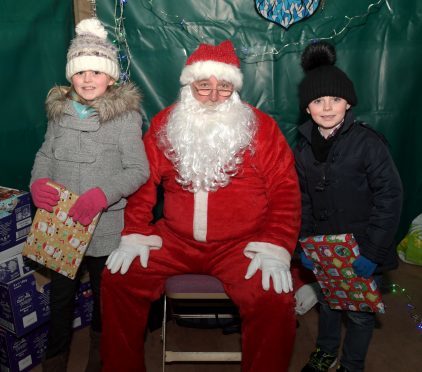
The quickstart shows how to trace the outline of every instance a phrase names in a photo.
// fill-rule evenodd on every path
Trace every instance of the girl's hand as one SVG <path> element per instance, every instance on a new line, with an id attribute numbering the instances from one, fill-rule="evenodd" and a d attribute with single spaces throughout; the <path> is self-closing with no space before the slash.
<path id="1" fill-rule="evenodd" d="M 107 201 L 106 197 L 104 193 L 99 187 L 90 189 L 81 195 L 79 197 L 73 206 L 69 209 L 69 215 L 73 220 L 78 222 L 85 226 L 89 225 L 97 214 L 107 207 Z"/>
<path id="2" fill-rule="evenodd" d="M 49 212 L 53 212 L 53 207 L 57 205 L 60 198 L 60 195 L 57 189 L 47 184 L 49 182 L 53 182 L 48 178 L 40 178 L 33 182 L 30 188 L 32 198 L 34 205 L 38 208 L 44 209 Z"/>

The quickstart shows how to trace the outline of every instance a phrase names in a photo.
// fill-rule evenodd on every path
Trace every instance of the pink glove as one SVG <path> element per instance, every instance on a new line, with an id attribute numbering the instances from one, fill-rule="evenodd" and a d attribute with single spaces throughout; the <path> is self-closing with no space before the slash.
<path id="1" fill-rule="evenodd" d="M 43 209 L 49 212 L 53 212 L 53 207 L 57 205 L 60 198 L 60 194 L 59 194 L 58 190 L 51 186 L 47 185 L 47 182 L 53 182 L 48 178 L 41 178 L 33 182 L 30 188 L 33 202 L 36 207 Z"/>
<path id="2" fill-rule="evenodd" d="M 99 187 L 90 189 L 81 195 L 79 197 L 75 203 L 69 211 L 69 215 L 73 220 L 78 222 L 85 226 L 90 224 L 96 215 L 100 212 L 107 207 L 107 201 L 106 197 L 104 193 Z"/>

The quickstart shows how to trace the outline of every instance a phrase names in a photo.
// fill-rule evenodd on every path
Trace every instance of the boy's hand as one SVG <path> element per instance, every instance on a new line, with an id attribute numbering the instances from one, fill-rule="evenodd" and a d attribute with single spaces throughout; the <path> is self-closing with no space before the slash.
<path id="1" fill-rule="evenodd" d="M 300 256 L 301 262 L 304 267 L 310 270 L 312 270 L 314 269 L 314 265 L 313 261 L 308 258 L 303 251 L 302 253 L 301 251 Z"/>
<path id="2" fill-rule="evenodd" d="M 377 266 L 377 264 L 365 257 L 361 255 L 354 261 L 352 265 L 353 269 L 356 274 L 357 275 L 365 278 L 369 278 L 374 272 Z"/>

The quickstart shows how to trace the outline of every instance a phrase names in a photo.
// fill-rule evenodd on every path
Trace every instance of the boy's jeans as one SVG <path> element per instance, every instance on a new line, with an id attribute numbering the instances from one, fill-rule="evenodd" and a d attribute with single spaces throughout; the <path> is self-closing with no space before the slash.
<path id="1" fill-rule="evenodd" d="M 341 340 L 341 334 L 342 316 L 346 313 L 347 321 L 347 326 L 340 363 L 351 372 L 359 372 L 364 371 L 364 365 L 365 359 L 375 324 L 375 313 L 349 311 L 331 310 L 320 290 L 318 296 L 320 305 L 319 330 L 317 341 L 317 346 L 323 351 L 333 355 L 337 355 Z M 374 275 L 374 278 L 379 289 L 382 279 L 382 275 Z"/>

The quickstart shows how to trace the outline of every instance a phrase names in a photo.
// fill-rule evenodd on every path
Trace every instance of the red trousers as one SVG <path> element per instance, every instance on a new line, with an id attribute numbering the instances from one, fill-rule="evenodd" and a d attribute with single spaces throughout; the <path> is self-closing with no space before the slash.
<path id="1" fill-rule="evenodd" d="M 213 275 L 223 283 L 226 292 L 239 309 L 242 322 L 242 372 L 287 372 L 292 352 L 296 330 L 293 293 L 284 294 L 276 294 L 272 287 L 269 291 L 262 290 L 260 270 L 249 281 L 244 278 L 250 259 L 244 256 L 243 251 L 247 241 L 233 241 L 221 243 L 203 243 L 181 238 L 162 228 L 163 248 L 151 252 L 147 269 L 141 267 L 139 259 L 135 258 L 126 275 L 112 274 L 106 268 L 103 273 L 102 284 L 103 318 L 102 347 L 103 371 L 118 371 L 133 372 L 146 371 L 144 361 L 144 334 L 151 302 L 158 300 L 163 293 L 166 278 L 178 274 L 192 273 Z"/>

